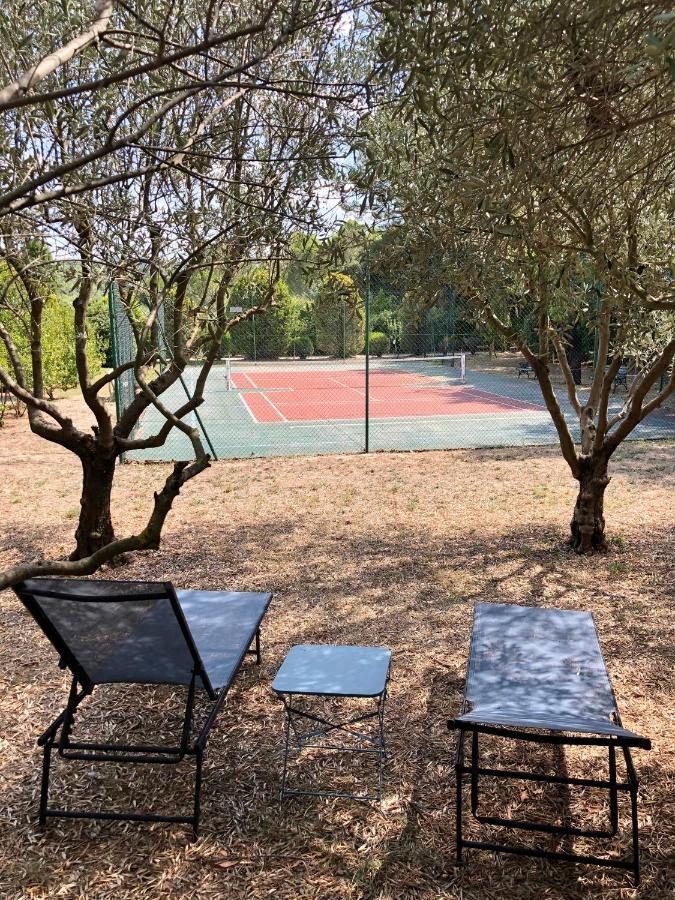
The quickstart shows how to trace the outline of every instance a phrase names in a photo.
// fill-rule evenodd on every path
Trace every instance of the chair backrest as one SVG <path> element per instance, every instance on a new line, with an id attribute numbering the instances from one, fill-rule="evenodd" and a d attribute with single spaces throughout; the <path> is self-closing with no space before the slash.
<path id="1" fill-rule="evenodd" d="M 213 696 L 213 691 L 171 583 L 35 578 L 19 583 L 14 590 L 58 652 L 64 665 L 87 687 L 103 683 L 188 684 L 195 675 L 197 687 L 203 687 Z"/>

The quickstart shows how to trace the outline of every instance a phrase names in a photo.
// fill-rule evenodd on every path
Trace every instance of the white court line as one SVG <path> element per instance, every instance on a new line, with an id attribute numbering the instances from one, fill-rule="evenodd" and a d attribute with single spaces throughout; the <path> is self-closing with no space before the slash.
<path id="1" fill-rule="evenodd" d="M 250 384 L 254 389 L 259 390 L 258 386 L 256 384 L 246 372 L 241 372 L 240 374 L 248 380 Z"/>
<path id="2" fill-rule="evenodd" d="M 253 413 L 253 412 L 248 405 L 242 395 L 241 390 L 238 391 L 238 396 L 247 412 L 248 412 L 251 418 L 255 424 L 260 424 Z M 241 374 L 248 378 L 245 372 Z M 248 381 L 251 381 L 250 377 Z"/>
<path id="3" fill-rule="evenodd" d="M 344 383 L 333 377 L 331 377 L 331 381 L 340 386 L 351 391 L 355 392 L 361 396 L 365 398 L 365 391 L 354 388 Z"/>
<path id="4" fill-rule="evenodd" d="M 444 419 L 459 420 L 463 418 L 476 418 L 480 417 L 488 419 L 514 419 L 513 413 L 509 412 L 499 413 L 470 413 L 422 415 L 403 417 L 386 417 L 371 419 L 371 425 L 374 423 L 381 424 L 422 422 L 429 419 Z M 291 428 L 313 428 L 319 423 L 323 426 L 333 426 L 337 420 L 322 420 L 318 419 L 306 424 L 297 424 L 289 423 Z M 542 416 L 548 419 L 548 411 L 528 410 L 523 412 L 523 416 Z M 338 420 L 344 424 L 351 423 L 362 423 L 363 418 Z"/>
<path id="5" fill-rule="evenodd" d="M 261 392 L 261 396 L 272 408 L 280 417 L 282 421 L 287 422 L 288 420 L 273 402 L 267 396 L 265 392 Z"/>
<path id="6" fill-rule="evenodd" d="M 256 384 L 246 372 L 241 372 L 240 374 L 247 379 L 251 385 L 272 408 L 280 418 L 282 421 L 287 422 L 288 420 L 273 402 L 269 398 L 266 394 L 265 390 L 258 387 Z M 258 424 L 271 424 L 269 423 L 260 423 L 254 416 L 254 421 Z"/>
<path id="7" fill-rule="evenodd" d="M 241 402 L 255 424 L 259 424 L 259 420 L 257 420 L 251 409 L 244 398 L 240 391 L 238 392 L 238 396 Z"/>

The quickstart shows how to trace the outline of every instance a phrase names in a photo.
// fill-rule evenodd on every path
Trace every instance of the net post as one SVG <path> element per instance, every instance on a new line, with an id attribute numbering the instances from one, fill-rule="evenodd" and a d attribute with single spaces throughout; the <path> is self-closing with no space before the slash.
<path id="1" fill-rule="evenodd" d="M 460 377 L 461 383 L 465 383 L 466 373 L 466 353 L 462 352 L 460 355 L 461 364 L 460 371 Z"/>
<path id="2" fill-rule="evenodd" d="M 225 373 L 226 387 L 227 391 L 232 391 L 232 378 L 231 361 L 231 357 L 226 357 L 226 367 Z"/>

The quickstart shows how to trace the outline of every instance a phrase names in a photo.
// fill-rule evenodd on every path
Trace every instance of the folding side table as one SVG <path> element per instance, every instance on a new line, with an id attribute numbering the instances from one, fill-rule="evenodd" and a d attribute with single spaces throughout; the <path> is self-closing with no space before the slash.
<path id="1" fill-rule="evenodd" d="M 271 686 L 283 702 L 286 714 L 283 770 L 280 798 L 291 796 L 316 796 L 339 797 L 361 800 L 381 800 L 384 762 L 386 755 L 384 732 L 384 712 L 392 651 L 382 647 L 318 645 L 297 645 L 290 649 Z M 337 791 L 322 791 L 291 789 L 287 787 L 289 753 L 299 753 L 308 748 L 320 750 L 375 754 L 378 758 L 378 795 L 360 795 Z M 375 708 L 354 717 L 334 721 L 301 704 L 301 697 L 359 699 L 372 699 Z M 335 732 L 343 732 L 355 740 L 355 746 L 343 746 L 316 742 Z M 378 720 L 374 734 L 356 730 L 355 726 L 373 719 Z M 310 730 L 301 731 L 301 723 Z"/>

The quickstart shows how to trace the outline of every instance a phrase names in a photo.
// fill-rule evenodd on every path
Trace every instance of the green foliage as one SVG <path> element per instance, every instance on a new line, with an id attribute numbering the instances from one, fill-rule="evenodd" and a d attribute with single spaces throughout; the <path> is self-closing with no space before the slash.
<path id="1" fill-rule="evenodd" d="M 316 270 L 320 245 L 315 237 L 302 234 L 294 234 L 291 239 L 289 247 L 291 258 L 283 270 L 283 277 L 291 293 L 300 298 L 308 298 L 312 296 L 314 287 L 313 282 L 313 275 Z"/>
<path id="2" fill-rule="evenodd" d="M 228 330 L 223 336 L 221 343 L 220 352 L 219 354 L 220 358 L 228 357 L 233 355 L 233 341 L 231 333 Z"/>
<path id="3" fill-rule="evenodd" d="M 261 306 L 267 307 L 246 320 L 235 325 L 231 331 L 232 353 L 236 355 L 240 354 L 252 359 L 276 359 L 287 351 L 289 339 L 289 320 L 293 309 L 287 285 L 282 280 L 271 286 L 267 271 L 259 267 L 244 274 L 233 283 L 229 296 L 229 306 L 240 306 L 245 311 Z"/>
<path id="4" fill-rule="evenodd" d="M 363 306 L 361 297 L 352 278 L 342 273 L 332 272 L 322 279 L 313 307 L 313 315 L 316 334 L 317 350 L 328 355 L 345 358 L 356 354 L 363 349 L 364 331 Z"/>
<path id="5" fill-rule="evenodd" d="M 307 335 L 302 335 L 294 341 L 295 352 L 301 359 L 305 359 L 313 354 L 314 350 L 314 346 L 311 338 Z"/>
<path id="6" fill-rule="evenodd" d="M 370 334 L 369 346 L 371 355 L 379 357 L 388 352 L 390 348 L 390 343 L 388 335 L 379 331 L 375 331 Z"/>
<path id="7" fill-rule="evenodd" d="M 102 294 L 94 296 L 88 306 L 88 318 L 95 340 L 99 355 L 105 367 L 112 367 L 112 348 L 110 315 L 107 295 Z"/>
<path id="8" fill-rule="evenodd" d="M 53 397 L 56 391 L 68 390 L 79 384 L 75 353 L 75 336 L 73 308 L 70 299 L 62 295 L 50 294 L 45 301 L 42 316 L 42 339 L 41 344 L 44 387 L 48 397 Z M 0 309 L 0 320 L 7 329 L 19 355 L 28 386 L 32 388 L 32 372 L 30 346 L 30 311 L 18 290 L 10 289 L 10 308 Z M 101 356 L 95 327 L 88 322 L 87 356 L 90 376 L 95 378 L 101 371 Z M 0 341 L 0 366 L 13 373 L 13 369 L 4 344 Z"/>
<path id="9" fill-rule="evenodd" d="M 422 345 L 424 330 L 424 310 L 413 292 L 409 291 L 404 294 L 400 309 L 401 333 L 401 349 L 406 353 L 415 353 L 425 352 L 428 348 Z"/>

